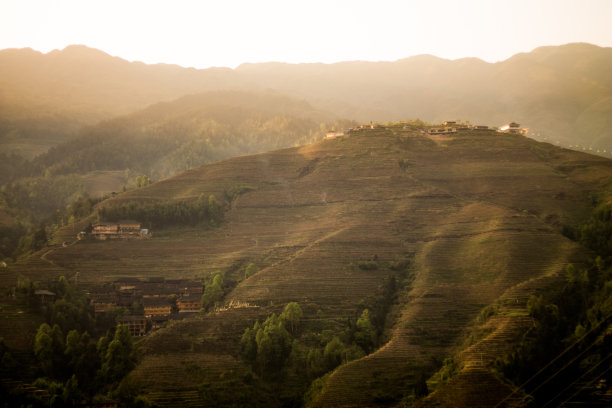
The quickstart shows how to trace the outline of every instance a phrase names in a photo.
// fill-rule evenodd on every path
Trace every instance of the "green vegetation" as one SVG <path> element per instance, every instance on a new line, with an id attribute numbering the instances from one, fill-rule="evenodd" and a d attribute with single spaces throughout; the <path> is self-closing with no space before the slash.
<path id="1" fill-rule="evenodd" d="M 516 348 L 495 363 L 501 373 L 533 398 L 536 404 L 550 403 L 564 397 L 561 390 L 570 389 L 574 380 L 588 372 L 594 379 L 603 372 L 599 367 L 605 364 L 612 352 L 611 336 L 608 329 L 612 313 L 612 264 L 610 240 L 612 233 L 612 222 L 609 204 L 600 204 L 593 210 L 593 214 L 584 225 L 571 231 L 574 238 L 600 255 L 583 269 L 570 264 L 566 267 L 565 280 L 530 298 L 527 304 L 528 313 L 533 318 L 533 327 L 518 340 Z M 603 378 L 612 379 L 609 373 L 603 373 Z"/>
<path id="2" fill-rule="evenodd" d="M 249 263 L 245 269 L 244 275 L 244 279 L 246 279 L 254 275 L 258 272 L 259 272 L 259 268 L 253 263 Z"/>
<path id="3" fill-rule="evenodd" d="M 212 277 L 205 282 L 205 287 L 204 292 L 201 299 L 203 309 L 201 311 L 206 311 L 210 310 L 215 307 L 216 304 L 222 300 L 224 296 L 224 292 L 223 288 L 224 280 L 222 272 L 216 272 Z"/>
<path id="4" fill-rule="evenodd" d="M 240 342 L 240 356 L 262 380 L 271 384 L 278 384 L 299 382 L 300 386 L 295 389 L 294 399 L 302 396 L 307 400 L 313 399 L 321 390 L 321 378 L 339 366 L 353 360 L 358 359 L 371 352 L 377 343 L 377 330 L 370 319 L 370 310 L 364 309 L 355 323 L 348 326 L 341 334 L 325 328 L 319 333 L 313 332 L 314 328 L 302 321 L 303 311 L 297 302 L 289 302 L 280 315 L 272 314 L 262 322 L 258 321 L 251 327 L 245 329 Z"/>
<path id="5" fill-rule="evenodd" d="M 293 389 L 292 394 L 293 403 L 298 403 L 310 385 L 311 381 L 319 382 L 318 377 L 347 362 L 361 357 L 365 354 L 362 349 L 355 345 L 347 345 L 329 330 L 325 330 L 318 335 L 309 331 L 308 326 L 300 321 L 304 313 L 298 303 L 292 302 L 287 304 L 280 315 L 273 314 L 269 316 L 262 322 L 257 321 L 252 327 L 245 329 L 240 342 L 240 356 L 265 383 L 281 385 L 285 384 Z"/>
<path id="6" fill-rule="evenodd" d="M 17 214 L 16 221 L 8 225 L 0 225 L 0 259 L 7 260 L 16 260 L 21 257 L 26 257 L 44 247 L 47 243 L 48 238 L 60 227 L 64 225 L 74 225 L 77 220 L 86 217 L 92 213 L 94 205 L 103 200 L 103 197 L 93 198 L 86 194 L 73 197 L 75 201 L 65 202 L 59 197 L 63 194 L 50 187 L 45 189 L 45 195 L 40 197 L 32 192 L 12 188 L 11 186 L 3 186 L 0 190 L 0 202 L 8 202 L 10 206 L 19 207 L 19 209 L 12 209 L 13 213 Z M 24 200 L 26 196 L 36 197 L 36 205 L 25 205 L 19 206 L 20 200 Z M 50 184 L 61 183 L 61 178 Z M 54 198 L 60 200 L 54 203 Z M 31 215 L 37 213 L 36 217 Z M 71 187 L 66 187 L 69 191 Z M 40 190 L 37 194 L 41 194 Z"/>
<path id="7" fill-rule="evenodd" d="M 43 286 L 26 278 L 20 279 L 17 289 L 19 294 L 33 311 L 44 316 L 45 322 L 39 326 L 32 344 L 32 351 L 34 368 L 28 375 L 34 377 L 33 386 L 46 392 L 38 397 L 2 389 L 3 400 L 18 404 L 28 401 L 36 406 L 78 406 L 83 400 L 90 401 L 107 394 L 115 399 L 124 400 L 121 390 L 123 379 L 137 364 L 137 351 L 126 326 L 113 324 L 106 334 L 96 339 L 96 329 L 92 311 L 89 305 L 89 299 L 83 291 L 78 289 L 63 276 L 46 287 L 56 294 L 56 300 L 48 304 L 41 304 L 34 291 Z M 17 364 L 1 341 L 0 351 L 3 362 L 9 367 L 16 368 Z M 137 395 L 133 395 L 129 403 L 136 399 Z"/>
<path id="8" fill-rule="evenodd" d="M 177 201 L 142 203 L 132 201 L 120 204 L 103 206 L 98 211 L 99 219 L 106 221 L 116 221 L 128 219 L 133 219 L 139 221 L 150 228 L 161 228 L 178 225 L 192 225 L 205 224 L 216 225 L 221 221 L 222 217 L 221 207 L 216 200 L 213 194 L 207 198 L 203 193 L 197 201 Z"/>

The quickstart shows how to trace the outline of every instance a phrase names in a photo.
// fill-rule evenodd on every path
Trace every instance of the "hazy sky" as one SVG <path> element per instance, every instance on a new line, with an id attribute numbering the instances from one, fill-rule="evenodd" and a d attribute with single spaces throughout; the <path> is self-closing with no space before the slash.
<path id="1" fill-rule="evenodd" d="M 163 62 L 202 68 L 213 66 L 234 67 L 244 62 L 280 61 L 287 62 L 333 62 L 351 60 L 394 60 L 414 55 L 426 53 L 445 58 L 477 57 L 492 62 L 505 59 L 519 52 L 527 52 L 539 46 L 564 44 L 571 42 L 588 42 L 602 46 L 612 46 L 612 0 L 405 0 L 401 1 L 323 0 L 179 0 L 167 1 L 145 0 L 96 1 L 82 0 L 0 0 L 0 49 L 29 47 L 45 52 L 72 44 L 83 44 L 126 59 L 150 63 Z"/>

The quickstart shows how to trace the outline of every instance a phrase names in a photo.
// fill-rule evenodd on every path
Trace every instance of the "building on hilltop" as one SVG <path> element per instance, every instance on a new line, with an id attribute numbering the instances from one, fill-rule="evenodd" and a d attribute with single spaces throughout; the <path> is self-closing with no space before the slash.
<path id="1" fill-rule="evenodd" d="M 510 122 L 501 126 L 498 131 L 502 133 L 521 133 L 520 124 L 514 122 Z"/>
<path id="2" fill-rule="evenodd" d="M 441 134 L 456 133 L 457 131 L 457 129 L 453 127 L 444 127 L 440 128 L 432 128 L 428 129 L 427 133 L 430 134 Z"/>
<path id="3" fill-rule="evenodd" d="M 490 126 L 482 125 L 476 125 L 471 129 L 479 131 L 483 131 L 490 130 L 489 127 Z"/>
<path id="4" fill-rule="evenodd" d="M 344 136 L 344 131 L 330 131 L 326 133 L 325 139 L 332 139 L 338 137 Z"/>
<path id="5" fill-rule="evenodd" d="M 443 122 L 444 126 L 448 126 L 455 125 L 458 123 L 455 121 L 445 121 Z"/>

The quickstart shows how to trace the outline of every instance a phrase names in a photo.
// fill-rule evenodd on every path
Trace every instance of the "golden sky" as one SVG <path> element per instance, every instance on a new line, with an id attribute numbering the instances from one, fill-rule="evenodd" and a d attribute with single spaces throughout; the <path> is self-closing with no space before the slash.
<path id="1" fill-rule="evenodd" d="M 588 42 L 602 46 L 612 46 L 612 0 L 405 0 L 401 1 L 325 0 L 176 0 L 172 1 L 142 0 L 65 0 L 0 0 L 0 49 L 29 47 L 46 52 L 73 44 L 83 44 L 126 59 L 153 63 L 162 62 L 200 68 L 215 66 L 234 67 L 244 62 L 332 62 L 352 60 L 395 60 L 418 54 L 431 54 L 445 58 L 477 57 L 492 62 L 503 60 L 519 52 L 527 52 L 539 46 L 564 44 L 571 42 Z"/>

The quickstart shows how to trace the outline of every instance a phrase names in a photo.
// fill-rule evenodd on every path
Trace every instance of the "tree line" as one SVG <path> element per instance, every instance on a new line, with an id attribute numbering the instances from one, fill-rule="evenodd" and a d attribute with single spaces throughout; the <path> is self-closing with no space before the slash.
<path id="1" fill-rule="evenodd" d="M 120 204 L 103 206 L 98 211 L 99 218 L 104 221 L 118 221 L 128 219 L 132 219 L 137 220 L 150 228 L 161 228 L 179 225 L 196 225 L 204 223 L 208 225 L 215 226 L 221 222 L 222 218 L 222 208 L 220 204 L 213 195 L 206 196 L 203 192 L 197 200 L 190 201 L 184 200 L 174 201 L 141 203 L 134 201 Z"/>
<path id="2" fill-rule="evenodd" d="M 517 345 L 513 350 L 496 361 L 496 369 L 516 385 L 525 384 L 523 392 L 528 393 L 538 406 L 552 401 L 560 391 L 571 385 L 572 381 L 594 368 L 605 363 L 605 359 L 612 354 L 612 334 L 605 330 L 612 316 L 612 212 L 607 202 L 595 200 L 591 216 L 583 224 L 576 227 L 563 227 L 563 233 L 590 249 L 597 256 L 585 265 L 578 267 L 571 264 L 567 265 L 563 279 L 540 293 L 531 296 L 526 306 L 533 322 L 532 327 L 517 340 Z M 545 377 L 555 374 L 554 380 L 537 388 Z M 547 367 L 540 378 L 531 379 L 539 370 Z M 603 378 L 612 381 L 612 377 L 609 371 Z M 562 358 L 553 363 L 558 355 Z"/>

